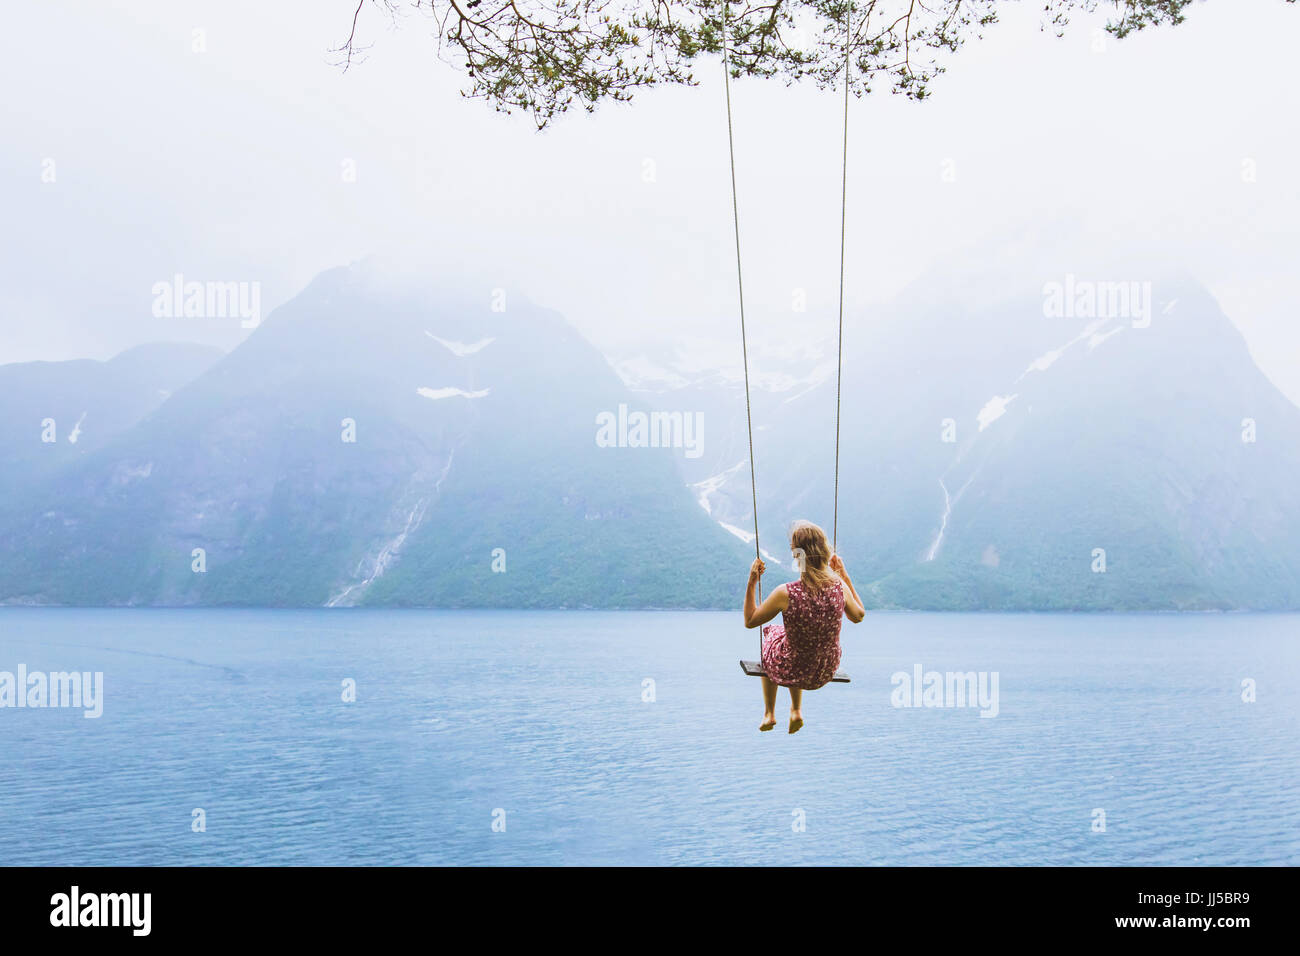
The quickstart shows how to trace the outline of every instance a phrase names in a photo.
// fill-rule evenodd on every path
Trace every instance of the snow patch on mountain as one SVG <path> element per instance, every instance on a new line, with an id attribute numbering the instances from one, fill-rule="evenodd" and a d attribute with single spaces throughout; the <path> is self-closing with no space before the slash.
<path id="1" fill-rule="evenodd" d="M 68 441 L 73 444 L 77 442 L 81 434 L 81 427 L 85 420 L 87 413 L 83 412 L 81 416 L 76 423 L 72 431 L 68 437 Z"/>
<path id="2" fill-rule="evenodd" d="M 1051 368 L 1069 349 L 1081 342 L 1086 342 L 1089 352 L 1105 340 L 1123 329 L 1123 324 L 1104 333 L 1103 328 L 1109 323 L 1109 319 L 1099 319 L 1088 323 L 1081 332 L 1057 348 L 1048 351 L 1032 360 L 1012 386 L 1020 384 L 1031 372 L 1044 372 Z M 927 562 L 934 560 L 942 544 L 953 508 L 983 466 L 982 461 L 974 473 L 954 496 L 950 493 L 945 481 L 947 471 L 938 479 L 944 496 L 944 507 L 938 532 L 924 558 Z M 981 433 L 1006 413 L 1008 407 L 1021 393 L 1016 392 L 1005 396 L 996 394 L 986 402 L 977 415 L 978 429 Z M 955 466 L 963 456 L 959 454 L 948 470 Z"/>
<path id="3" fill-rule="evenodd" d="M 707 514 L 712 515 L 713 511 L 711 496 L 717 491 L 728 481 L 747 463 L 747 459 L 742 459 L 740 462 L 722 472 L 695 483 L 689 484 L 688 487 L 694 492 L 697 502 Z"/>
<path id="4" fill-rule="evenodd" d="M 978 414 L 977 418 L 980 433 L 992 423 L 1004 415 L 1011 402 L 1018 397 L 1019 392 L 1008 396 L 1002 396 L 994 395 L 983 407 Z"/>
<path id="5" fill-rule="evenodd" d="M 627 356 L 607 355 L 609 364 L 629 388 L 641 391 L 667 391 L 700 386 L 744 387 L 745 373 L 738 347 L 702 339 L 680 343 L 670 351 L 643 353 Z M 815 345 L 792 346 L 787 340 L 765 347 L 751 341 L 749 352 L 749 382 L 752 390 L 778 394 L 795 392 L 790 401 L 816 388 L 835 375 L 836 364 L 833 358 L 828 359 L 821 348 Z"/>
<path id="6" fill-rule="evenodd" d="M 630 389 L 645 390 L 679 389 L 689 385 L 690 381 L 682 375 L 658 365 L 645 356 L 638 356 L 612 364 L 614 370 Z"/>
<path id="7" fill-rule="evenodd" d="M 1058 348 L 1050 351 L 1032 361 L 1020 377 L 1022 378 L 1032 371 L 1045 371 L 1063 355 L 1065 350 L 1064 348 Z"/>
<path id="8" fill-rule="evenodd" d="M 1088 340 L 1090 350 L 1100 340 L 1096 338 L 1098 331 L 1108 323 L 1109 319 L 1099 319 L 1091 322 L 1077 335 L 1063 345 L 1047 352 L 1032 361 L 1016 381 L 1016 385 L 1028 374 L 1035 371 L 1042 372 L 1049 368 L 1074 345 L 1084 340 Z"/>
<path id="9" fill-rule="evenodd" d="M 725 522 L 718 521 L 719 526 L 747 544 L 753 543 L 755 535 L 752 533 Z M 770 562 L 779 567 L 785 567 L 781 560 L 770 552 L 760 547 L 760 552 L 766 562 Z"/>
<path id="10" fill-rule="evenodd" d="M 754 534 L 745 530 L 725 522 L 719 521 L 718 523 L 722 528 L 735 536 L 747 544 L 753 543 L 754 539 Z"/>
<path id="11" fill-rule="evenodd" d="M 419 395 L 432 400 L 439 400 L 456 396 L 473 399 L 486 397 L 490 393 L 490 389 L 486 389 L 474 391 L 468 391 L 454 387 L 448 387 L 437 389 L 425 387 L 415 389 Z"/>
<path id="12" fill-rule="evenodd" d="M 448 341 L 437 336 L 426 330 L 425 335 L 446 348 L 456 356 L 461 357 L 477 353 L 495 341 L 495 337 L 489 337 L 470 344 L 463 343 L 458 341 Z"/>

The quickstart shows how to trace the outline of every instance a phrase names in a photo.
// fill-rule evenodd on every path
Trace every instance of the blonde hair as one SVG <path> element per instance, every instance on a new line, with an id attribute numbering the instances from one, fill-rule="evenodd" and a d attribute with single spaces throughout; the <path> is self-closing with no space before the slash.
<path id="1" fill-rule="evenodd" d="M 800 572 L 800 579 L 803 585 L 814 592 L 838 581 L 838 576 L 828 567 L 831 550 L 823 529 L 810 521 L 797 521 L 790 528 L 790 545 L 795 557 L 796 566 Z"/>

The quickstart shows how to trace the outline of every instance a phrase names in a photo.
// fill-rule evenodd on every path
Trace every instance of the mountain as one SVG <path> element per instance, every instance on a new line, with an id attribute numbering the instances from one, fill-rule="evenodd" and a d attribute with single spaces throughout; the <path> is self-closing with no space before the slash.
<path id="1" fill-rule="evenodd" d="M 0 366 L 0 390 L 5 414 L 0 420 L 0 494 L 7 498 L 17 494 L 22 487 L 37 482 L 100 449 L 160 406 L 172 393 L 208 369 L 223 356 L 219 349 L 184 343 L 161 343 L 135 347 L 106 362 L 89 360 L 17 363 Z"/>
<path id="2" fill-rule="evenodd" d="M 601 356 L 557 315 L 495 289 L 473 297 L 455 286 L 399 282 L 371 263 L 325 272 L 295 299 L 275 311 L 246 342 L 110 442 L 58 471 L 32 493 L 7 502 L 0 514 L 0 600 L 12 603 L 313 606 L 330 605 L 582 607 L 735 605 L 745 566 L 744 546 L 707 519 L 678 478 L 672 459 L 682 448 L 609 447 L 598 442 L 597 416 L 628 404 L 631 395 Z M 713 572 L 727 565 L 741 567 L 741 579 Z"/>
<path id="3" fill-rule="evenodd" d="M 716 369 L 682 347 L 607 360 L 556 314 L 460 277 L 413 285 L 369 263 L 325 272 L 226 357 L 153 346 L 105 363 L 44 363 L 2 367 L 7 493 L 0 501 L 0 603 L 319 606 L 734 607 L 753 545 L 744 395 L 734 369 Z M 985 270 L 935 270 L 888 304 L 846 322 L 837 544 L 872 607 L 979 610 L 1300 610 L 1300 412 L 1260 373 L 1239 333 L 1203 286 L 1181 274 L 1117 283 L 1115 266 L 1072 270 L 1013 260 Z M 797 517 L 832 527 L 836 384 L 820 349 L 796 340 L 788 354 L 753 354 L 754 449 L 762 548 L 775 565 L 768 585 L 791 576 L 784 529 Z M 676 431 L 676 447 L 638 447 L 638 414 Z M 59 448 L 36 444 L 43 417 L 57 418 Z"/>
<path id="4" fill-rule="evenodd" d="M 1297 609 L 1300 602 L 1300 412 L 1261 374 L 1237 330 L 1202 286 L 1184 276 L 1129 282 L 1059 271 L 1027 283 L 1008 270 L 998 277 L 926 276 L 894 302 L 846 330 L 838 528 L 840 548 L 865 598 L 876 607 L 1029 610 Z M 784 552 L 784 529 L 794 518 L 811 518 L 832 530 L 835 387 L 833 379 L 780 402 L 766 395 L 755 450 L 764 551 Z M 682 476 L 706 492 L 713 517 L 727 527 L 752 527 L 742 396 L 733 393 L 727 408 L 740 410 L 739 430 L 705 482 L 688 470 Z"/>

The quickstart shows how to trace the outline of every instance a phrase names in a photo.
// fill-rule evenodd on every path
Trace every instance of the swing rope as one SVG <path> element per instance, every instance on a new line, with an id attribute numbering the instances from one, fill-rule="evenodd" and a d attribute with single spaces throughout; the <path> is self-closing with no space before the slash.
<path id="1" fill-rule="evenodd" d="M 724 85 L 726 102 L 731 186 L 733 205 L 733 220 L 735 236 L 736 260 L 746 408 L 752 502 L 754 522 L 754 539 L 756 560 L 761 560 L 759 537 L 752 421 L 744 301 L 736 177 L 733 123 L 730 90 L 730 70 L 728 44 L 727 11 L 729 0 L 724 0 L 722 22 Z M 757 602 L 762 603 L 762 586 L 760 577 L 757 590 Z M 759 659 L 762 655 L 762 629 L 759 627 Z"/>
<path id="2" fill-rule="evenodd" d="M 756 560 L 761 560 L 758 519 L 752 421 L 743 284 L 734 140 L 734 127 L 730 91 L 729 33 L 727 19 L 729 0 L 723 0 L 722 21 L 722 48 L 733 215 L 745 396 Z M 842 361 L 844 299 L 848 128 L 852 38 L 850 5 L 846 11 L 845 86 L 843 133 L 840 258 L 836 394 L 834 487 L 833 498 L 833 550 L 837 543 Z M 762 586 L 760 578 L 757 588 L 757 604 L 762 604 Z M 762 628 L 759 628 L 759 660 L 762 660 Z"/>
<path id="3" fill-rule="evenodd" d="M 851 3 L 846 11 L 845 84 L 843 134 L 840 259 L 837 358 L 834 483 L 832 554 L 837 551 L 838 501 L 838 482 L 840 455 L 840 430 L 843 326 L 844 306 L 846 225 L 847 163 L 851 50 L 852 45 L 851 16 L 852 8 Z"/>

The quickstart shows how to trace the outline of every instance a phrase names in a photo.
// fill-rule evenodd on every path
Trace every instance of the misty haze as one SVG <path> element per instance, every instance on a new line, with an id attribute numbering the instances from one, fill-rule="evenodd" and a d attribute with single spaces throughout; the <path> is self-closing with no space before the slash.
<path id="1" fill-rule="evenodd" d="M 1035 867 L 1249 867 L 1299 864 L 1300 345 L 1295 278 L 1300 251 L 1300 97 L 1291 53 L 1300 11 L 1288 0 L 1099 0 L 876 2 L 474 4 L 406 0 L 51 3 L 15 9 L 19 40 L 0 62 L 4 88 L 0 345 L 0 838 L 12 867 L 214 867 L 284 866 L 825 865 Z M 1136 876 L 1119 872 L 1074 895 L 1072 915 L 1109 921 L 1147 912 L 1105 909 Z M 1031 892 L 1015 873 L 980 892 Z"/>

